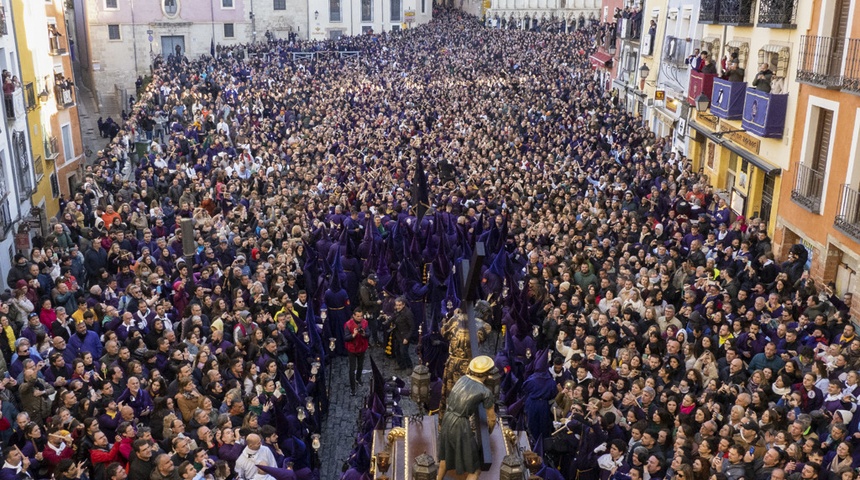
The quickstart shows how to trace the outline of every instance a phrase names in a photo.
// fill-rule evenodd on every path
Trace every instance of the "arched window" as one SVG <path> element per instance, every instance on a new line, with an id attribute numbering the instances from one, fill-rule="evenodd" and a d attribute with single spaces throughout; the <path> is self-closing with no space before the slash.
<path id="1" fill-rule="evenodd" d="M 178 10 L 178 0 L 163 0 L 163 9 L 165 14 L 169 16 L 173 16 L 177 14 Z"/>

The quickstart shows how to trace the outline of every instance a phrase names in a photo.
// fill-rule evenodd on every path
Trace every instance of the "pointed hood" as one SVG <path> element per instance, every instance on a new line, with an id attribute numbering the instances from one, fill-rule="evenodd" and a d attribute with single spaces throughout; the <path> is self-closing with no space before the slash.
<path id="1" fill-rule="evenodd" d="M 452 307 L 450 308 L 455 309 L 459 308 L 461 302 L 459 294 L 459 284 L 456 273 L 452 272 L 445 281 L 446 289 L 446 294 L 442 306 L 442 313 L 446 315 L 449 311 L 447 304 L 451 301 Z"/>
<path id="2" fill-rule="evenodd" d="M 341 277 L 344 273 L 343 271 L 340 254 L 335 254 L 333 260 L 331 267 L 331 280 L 328 289 L 332 292 L 338 292 L 343 290 L 341 281 Z"/>

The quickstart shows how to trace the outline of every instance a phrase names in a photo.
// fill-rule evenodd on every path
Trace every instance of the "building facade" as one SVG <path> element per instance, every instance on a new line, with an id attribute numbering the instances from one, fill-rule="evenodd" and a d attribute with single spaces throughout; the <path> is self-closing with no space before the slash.
<path id="1" fill-rule="evenodd" d="M 57 214 L 59 195 L 70 195 L 81 181 L 80 169 L 85 159 L 77 104 L 76 81 L 73 68 L 70 27 L 72 15 L 66 11 L 66 1 L 52 0 L 45 2 L 28 2 L 24 0 L 11 0 L 19 50 L 28 53 L 20 58 L 32 149 L 33 165 L 36 181 L 32 199 L 34 206 L 39 207 L 42 218 L 50 218 Z M 44 25 L 44 28 L 32 28 L 33 25 Z"/>
<path id="2" fill-rule="evenodd" d="M 228 45 L 250 42 L 254 32 L 251 27 L 250 0 L 74 0 L 76 35 L 74 39 L 84 79 L 94 92 L 99 103 L 109 112 L 118 113 L 125 107 L 128 96 L 134 94 L 134 83 L 137 77 L 149 75 L 152 59 L 159 54 L 166 56 L 177 53 L 191 57 L 210 53 L 214 44 Z"/>
<path id="3" fill-rule="evenodd" d="M 835 295 L 853 294 L 852 316 L 860 315 L 860 283 L 856 277 L 860 267 L 860 95 L 860 21 L 857 17 L 858 0 L 819 0 L 811 3 L 813 8 L 798 14 L 807 35 L 799 36 L 796 46 L 798 50 L 797 60 L 789 73 L 798 83 L 796 110 L 787 117 L 793 120 L 795 133 L 789 146 L 791 162 L 785 166 L 774 241 L 776 254 L 783 259 L 792 245 L 802 243 L 810 254 L 810 275 L 817 283 L 832 284 Z"/>
<path id="4" fill-rule="evenodd" d="M 702 171 L 731 208 L 734 217 L 760 218 L 766 222 L 769 234 L 774 231 L 784 171 L 788 169 L 794 128 L 793 119 L 797 110 L 798 85 L 792 73 L 796 65 L 802 32 L 808 28 L 813 9 L 811 2 L 772 0 L 750 1 L 718 0 L 701 0 L 697 21 L 701 30 L 686 43 L 687 65 L 687 85 L 682 95 L 690 116 L 679 119 L 685 124 L 682 132 L 688 141 L 686 153 L 693 161 L 694 167 Z M 700 66 L 695 69 L 691 62 L 711 63 L 717 73 L 709 73 Z M 707 51 L 708 60 L 696 59 L 690 55 Z"/>
<path id="5" fill-rule="evenodd" d="M 543 24 L 563 22 L 561 28 L 570 31 L 585 26 L 586 22 L 598 19 L 601 9 L 600 0 L 491 0 L 487 9 L 482 13 L 490 26 L 500 28 L 532 28 L 539 27 Z"/>
<path id="6" fill-rule="evenodd" d="M 320 40 L 345 36 L 353 36 L 368 33 L 377 33 L 394 31 L 411 28 L 428 22 L 432 19 L 433 5 L 432 0 L 307 0 L 307 20 L 310 27 L 310 39 Z"/>
<path id="7" fill-rule="evenodd" d="M 31 233 L 28 228 L 31 205 L 30 197 L 35 187 L 35 179 L 33 169 L 33 160 L 30 150 L 30 135 L 27 122 L 27 111 L 36 100 L 34 95 L 28 95 L 26 79 L 22 77 L 21 62 L 21 53 L 26 56 L 29 52 L 19 51 L 15 38 L 16 27 L 12 19 L 12 11 L 9 0 L 1 0 L 0 5 L 0 69 L 3 73 L 4 90 L 3 115 L 5 124 L 0 135 L 0 274 L 4 280 L 10 268 L 15 251 L 28 249 Z M 41 32 L 47 36 L 47 24 Z"/>

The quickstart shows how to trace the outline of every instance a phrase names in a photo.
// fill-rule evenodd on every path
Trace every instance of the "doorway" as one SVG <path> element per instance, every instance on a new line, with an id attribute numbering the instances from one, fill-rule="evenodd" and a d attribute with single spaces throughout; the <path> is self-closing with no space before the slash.
<path id="1" fill-rule="evenodd" d="M 180 35 L 178 36 L 161 36 L 162 54 L 165 58 L 171 55 L 186 55 L 184 36 Z"/>

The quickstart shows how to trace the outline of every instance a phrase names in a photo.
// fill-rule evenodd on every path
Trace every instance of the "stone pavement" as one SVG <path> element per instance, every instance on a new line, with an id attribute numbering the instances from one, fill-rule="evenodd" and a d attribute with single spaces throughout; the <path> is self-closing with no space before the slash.
<path id="1" fill-rule="evenodd" d="M 336 480 L 340 478 L 344 464 L 355 445 L 355 436 L 358 431 L 359 414 L 370 388 L 371 376 L 370 357 L 373 357 L 384 378 L 396 375 L 405 380 L 408 387 L 410 371 L 396 369 L 397 365 L 394 359 L 385 356 L 382 348 L 370 348 L 365 359 L 364 372 L 362 377 L 364 385 L 357 388 L 356 396 L 351 396 L 347 374 L 348 364 L 347 356 L 334 358 L 331 377 L 330 407 L 328 416 L 322 423 L 320 457 L 322 465 L 319 478 L 327 480 Z M 414 414 L 417 410 L 415 404 L 407 398 L 403 398 L 401 404 L 405 415 Z M 412 351 L 413 361 L 417 363 L 414 345 Z"/>
<path id="2" fill-rule="evenodd" d="M 356 396 L 351 396 L 347 374 L 348 364 L 348 357 L 339 357 L 334 359 L 331 378 L 335 381 L 331 384 L 330 409 L 327 419 L 322 423 L 320 457 L 322 465 L 320 475 L 321 480 L 336 480 L 340 478 L 344 464 L 355 445 L 355 435 L 358 431 L 358 418 L 366 396 L 368 395 L 371 375 L 370 356 L 374 359 L 384 378 L 396 375 L 405 380 L 408 388 L 411 371 L 396 370 L 397 365 L 395 360 L 384 355 L 383 348 L 371 348 L 365 360 L 363 380 L 364 385 L 358 387 Z M 479 354 L 495 356 L 497 335 L 495 331 L 481 346 Z M 409 398 L 403 398 L 400 404 L 405 415 L 411 415 L 417 412 L 417 407 Z M 411 351 L 414 364 L 418 361 L 413 344 Z"/>

